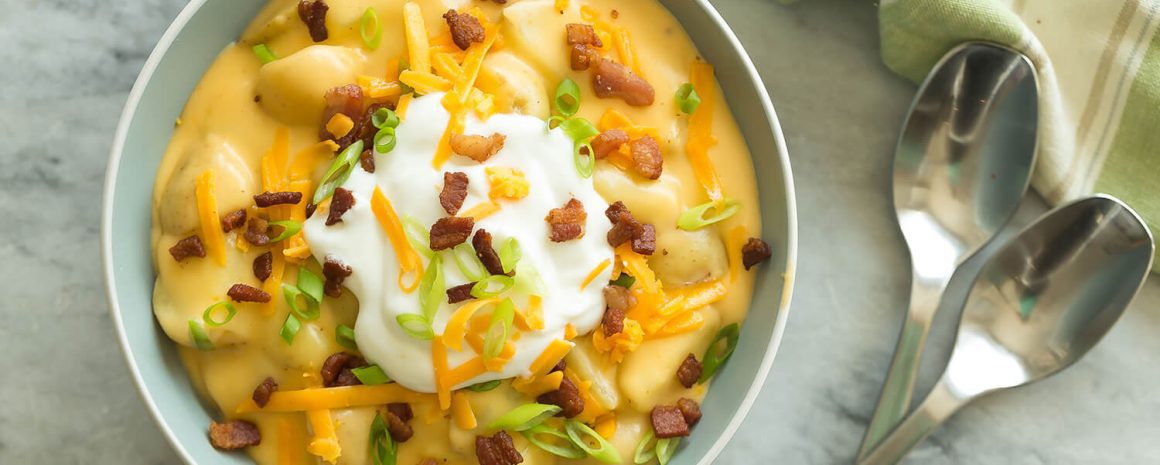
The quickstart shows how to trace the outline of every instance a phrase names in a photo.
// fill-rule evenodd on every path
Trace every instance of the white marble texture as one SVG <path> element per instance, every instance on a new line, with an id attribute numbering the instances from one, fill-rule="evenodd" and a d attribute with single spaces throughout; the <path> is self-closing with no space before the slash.
<path id="1" fill-rule="evenodd" d="M 141 64 L 184 0 L 0 0 L 0 193 L 0 297 L 0 464 L 170 464 L 178 461 L 140 403 L 115 342 L 99 276 L 98 227 L 100 189 L 108 149 L 119 112 Z M 894 139 L 914 86 L 891 75 L 878 61 L 874 6 L 865 1 L 807 0 L 788 8 L 771 0 L 720 0 L 715 2 L 746 44 L 764 77 L 784 125 L 797 180 L 802 239 L 798 283 L 788 330 L 770 380 L 745 425 L 718 462 L 724 464 L 849 464 L 879 389 L 901 319 L 908 285 L 903 245 L 894 228 L 887 192 Z M 913 464 L 1091 464 L 1160 463 L 1159 421 L 1160 283 L 1153 281 L 1116 329 L 1084 361 L 1063 374 L 1022 391 L 1000 394 L 969 407 L 911 456 Z M 938 349 L 929 356 L 920 391 L 929 385 L 944 358 Z M 932 338 L 932 348 L 945 346 L 948 332 L 944 323 Z"/>

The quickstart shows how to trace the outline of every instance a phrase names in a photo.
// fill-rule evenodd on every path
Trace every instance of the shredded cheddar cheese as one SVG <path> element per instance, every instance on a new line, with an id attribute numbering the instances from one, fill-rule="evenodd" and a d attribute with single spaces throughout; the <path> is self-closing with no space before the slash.
<path id="1" fill-rule="evenodd" d="M 214 172 L 212 169 L 204 172 L 195 179 L 195 194 L 201 231 L 208 254 L 219 266 L 224 266 L 226 261 L 224 235 L 222 231 L 220 219 L 217 208 L 217 201 L 214 190 Z"/>
<path id="2" fill-rule="evenodd" d="M 493 201 L 485 201 L 487 202 L 482 202 L 468 209 L 460 211 L 456 216 L 461 217 L 471 217 L 477 222 L 499 211 L 500 205 Z"/>
<path id="3" fill-rule="evenodd" d="M 718 208 L 723 207 L 725 198 L 718 173 L 709 157 L 709 150 L 717 142 L 711 131 L 716 102 L 716 84 L 714 80 L 712 65 L 696 59 L 692 65 L 690 80 L 702 102 L 689 118 L 689 131 L 686 152 L 696 177 L 705 190 L 710 200 L 714 201 Z"/>
<path id="4" fill-rule="evenodd" d="M 610 412 L 597 419 L 594 429 L 600 436 L 606 439 L 612 439 L 617 430 L 618 424 L 616 417 L 615 412 Z"/>
<path id="5" fill-rule="evenodd" d="M 377 186 L 372 195 L 371 207 L 380 225 L 388 237 L 399 261 L 401 268 L 398 279 L 398 284 L 402 290 L 409 293 L 413 291 L 418 287 L 420 279 L 423 273 L 423 265 L 420 256 L 410 245 L 398 216 L 389 201 Z M 408 276 L 410 276 L 411 282 L 407 283 Z"/>
<path id="6" fill-rule="evenodd" d="M 408 2 L 403 5 L 404 29 L 409 59 L 410 69 L 415 71 L 426 72 L 430 71 L 430 48 L 428 35 L 424 21 L 421 8 L 417 3 Z"/>
<path id="7" fill-rule="evenodd" d="M 636 350 L 644 340 L 644 332 L 639 322 L 631 318 L 625 318 L 622 331 L 607 338 L 603 333 L 603 328 L 597 328 L 592 334 L 593 346 L 599 351 L 607 354 L 608 359 L 614 363 L 620 363 L 626 354 Z"/>
<path id="8" fill-rule="evenodd" d="M 494 45 L 499 33 L 499 27 L 489 24 L 485 28 L 485 40 L 481 43 L 473 44 L 468 50 L 462 65 L 462 70 L 453 84 L 452 90 L 444 97 L 443 104 L 451 113 L 448 125 L 441 138 L 432 161 L 433 166 L 438 170 L 450 157 L 452 152 L 449 143 L 451 134 L 461 134 L 465 120 L 465 112 L 484 59 L 490 48 Z"/>
<path id="9" fill-rule="evenodd" d="M 375 77 L 360 75 L 357 79 L 358 84 L 362 89 L 365 96 L 372 99 L 388 99 L 400 96 L 402 92 L 402 87 L 399 83 Z M 396 63 L 394 74 L 398 73 Z"/>
<path id="10" fill-rule="evenodd" d="M 530 189 L 530 185 L 523 172 L 517 168 L 496 166 L 494 167 L 490 166 L 486 168 L 486 174 L 490 185 L 489 196 L 493 201 L 502 198 L 514 200 L 518 200 L 527 196 Z"/>
<path id="11" fill-rule="evenodd" d="M 474 357 L 461 365 L 449 370 L 446 375 L 443 384 L 448 390 L 471 379 L 481 375 L 487 372 L 487 370 L 482 357 Z"/>
<path id="12" fill-rule="evenodd" d="M 432 355 L 438 403 L 441 410 L 447 410 L 450 406 L 450 392 L 452 385 L 448 384 L 448 371 L 447 347 L 443 344 L 442 337 L 437 335 L 432 341 Z"/>
<path id="13" fill-rule="evenodd" d="M 613 42 L 621 64 L 631 69 L 636 76 L 644 77 L 641 71 L 634 46 L 632 44 L 628 30 L 623 27 L 617 27 L 612 33 Z"/>
<path id="14" fill-rule="evenodd" d="M 323 409 L 338 409 L 381 405 L 396 402 L 421 403 L 435 401 L 434 396 L 411 391 L 395 383 L 376 385 L 361 385 L 325 388 L 310 388 L 298 390 L 280 390 L 272 393 L 269 401 L 265 407 L 259 407 L 249 398 L 236 408 L 235 413 L 270 412 L 300 412 Z"/>
<path id="15" fill-rule="evenodd" d="M 409 106 L 413 99 L 413 93 L 409 93 L 401 96 L 395 110 L 397 115 L 401 120 L 405 120 L 407 110 Z"/>
<path id="16" fill-rule="evenodd" d="M 601 262 L 593 269 L 589 273 L 585 278 L 580 285 L 580 290 L 584 289 L 595 280 L 598 275 L 602 272 L 611 264 L 612 260 L 610 259 L 606 259 Z"/>
<path id="17" fill-rule="evenodd" d="M 484 307 L 498 302 L 498 299 L 493 298 L 489 299 L 474 300 L 465 304 L 455 311 L 447 323 L 442 337 L 443 341 L 443 345 L 454 350 L 458 351 L 462 350 L 462 342 L 467 331 L 467 323 L 475 312 Z"/>
<path id="18" fill-rule="evenodd" d="M 520 377 L 513 379 L 511 385 L 514 390 L 526 396 L 533 398 L 552 391 L 558 390 L 564 377 L 564 373 L 560 371 L 556 371 L 541 377 L 534 378 L 528 377 L 529 378 Z"/>
<path id="19" fill-rule="evenodd" d="M 461 66 L 454 55 L 450 53 L 434 53 L 432 60 L 432 65 L 437 75 L 450 81 L 458 77 L 462 70 Z"/>
<path id="20" fill-rule="evenodd" d="M 743 267 L 742 256 L 742 249 L 746 241 L 747 232 L 744 226 L 735 226 L 726 233 L 725 242 L 726 250 L 729 262 L 730 276 L 730 281 L 735 282 Z"/>
<path id="21" fill-rule="evenodd" d="M 596 422 L 598 418 L 610 412 L 591 393 L 592 381 L 581 379 L 573 370 L 565 368 L 565 377 L 571 381 L 577 388 L 579 395 L 584 401 L 584 406 L 582 412 L 575 417 L 576 420 L 591 424 Z"/>
<path id="22" fill-rule="evenodd" d="M 465 393 L 459 391 L 452 394 L 452 413 L 458 427 L 465 430 L 473 430 L 477 425 L 477 421 L 469 401 Z"/>
<path id="23" fill-rule="evenodd" d="M 314 436 L 307 447 L 307 451 L 313 454 L 332 464 L 336 463 L 341 454 L 341 448 L 338 442 L 334 423 L 329 410 L 321 409 L 323 410 L 311 410 L 307 412 L 307 416 L 312 428 Z"/>
<path id="24" fill-rule="evenodd" d="M 354 127 L 354 122 L 346 115 L 342 113 L 335 113 L 326 124 L 326 130 L 336 138 L 340 138 L 346 136 Z"/>
<path id="25" fill-rule="evenodd" d="M 447 92 L 451 90 L 453 85 L 451 81 L 429 72 L 423 72 L 412 70 L 406 70 L 400 73 L 400 81 L 405 84 L 415 89 L 416 93 L 427 94 L 437 92 Z"/>
<path id="26" fill-rule="evenodd" d="M 530 365 L 529 370 L 532 374 L 532 377 L 539 377 L 543 376 L 561 360 L 572 348 L 574 344 L 568 341 L 556 339 L 552 341 Z"/>
<path id="27" fill-rule="evenodd" d="M 566 323 L 564 333 L 564 338 L 569 340 L 573 339 L 579 334 L 572 323 Z"/>
<path id="28" fill-rule="evenodd" d="M 299 465 L 301 456 L 300 448 L 303 441 L 300 431 L 294 421 L 287 417 L 279 418 L 278 424 L 277 449 L 277 460 L 278 465 Z"/>

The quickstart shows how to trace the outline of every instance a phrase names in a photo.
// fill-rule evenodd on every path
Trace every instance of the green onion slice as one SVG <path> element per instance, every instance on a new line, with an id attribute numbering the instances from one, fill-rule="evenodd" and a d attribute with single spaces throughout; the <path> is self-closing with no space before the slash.
<path id="1" fill-rule="evenodd" d="M 592 176 L 595 168 L 596 160 L 592 146 L 587 142 L 576 144 L 574 150 L 574 160 L 575 168 L 582 178 L 588 178 Z"/>
<path id="2" fill-rule="evenodd" d="M 360 21 L 360 35 L 363 42 L 369 50 L 375 50 L 379 47 L 382 37 L 382 30 L 377 13 L 373 7 L 368 7 L 364 12 Z"/>
<path id="3" fill-rule="evenodd" d="M 293 314 L 300 320 L 314 320 L 319 318 L 321 314 L 319 302 L 315 300 L 296 286 L 285 283 L 283 283 L 282 288 L 284 297 Z M 299 305 L 298 300 L 301 296 L 306 302 L 306 308 L 304 309 Z"/>
<path id="4" fill-rule="evenodd" d="M 515 284 L 513 287 L 513 291 L 518 294 L 538 295 L 542 296 L 545 291 L 545 284 L 538 270 L 527 261 L 520 261 L 516 267 Z"/>
<path id="5" fill-rule="evenodd" d="M 580 104 L 580 89 L 576 82 L 569 78 L 565 78 L 557 87 L 555 93 L 555 100 L 556 110 L 562 115 L 566 117 L 571 117 L 578 111 Z"/>
<path id="6" fill-rule="evenodd" d="M 700 104 L 701 100 L 694 87 L 691 83 L 685 83 L 679 87 L 675 95 L 675 99 L 678 106 L 683 113 L 692 115 Z"/>
<path id="7" fill-rule="evenodd" d="M 301 324 L 298 318 L 292 312 L 287 315 L 287 318 L 281 328 L 280 335 L 285 342 L 289 345 L 292 344 L 295 337 L 301 329 Z"/>
<path id="8" fill-rule="evenodd" d="M 270 239 L 270 242 L 277 242 L 288 239 L 300 232 L 302 228 L 302 224 L 299 222 L 291 220 L 283 220 L 281 221 L 272 221 L 267 224 L 274 226 L 278 226 L 282 228 L 282 231 L 276 236 Z"/>
<path id="9" fill-rule="evenodd" d="M 501 384 L 501 380 L 494 380 L 486 382 L 471 385 L 466 388 L 467 389 L 474 392 L 485 392 L 493 390 Z"/>
<path id="10" fill-rule="evenodd" d="M 407 313 L 396 316 L 396 321 L 407 335 L 418 340 L 432 340 L 434 337 L 434 332 L 430 324 L 423 315 Z"/>
<path id="11" fill-rule="evenodd" d="M 413 248 L 429 259 L 433 257 L 434 253 L 429 247 L 429 231 L 418 220 L 413 217 L 405 214 L 402 219 L 403 227 L 408 240 Z"/>
<path id="12" fill-rule="evenodd" d="M 385 107 L 377 110 L 372 115 L 372 123 L 374 127 L 381 129 L 389 127 L 392 128 L 396 128 L 400 123 L 400 119 L 395 111 Z"/>
<path id="13" fill-rule="evenodd" d="M 365 385 L 378 385 L 392 382 L 392 379 L 377 365 L 372 364 L 367 366 L 351 369 L 351 372 Z"/>
<path id="14" fill-rule="evenodd" d="M 277 60 L 278 58 L 269 48 L 266 44 L 257 44 L 252 47 L 252 51 L 263 65 Z"/>
<path id="15" fill-rule="evenodd" d="M 213 350 L 215 348 L 203 326 L 194 320 L 190 319 L 188 322 L 191 339 L 198 350 L 205 351 Z"/>
<path id="16" fill-rule="evenodd" d="M 702 384 L 713 376 L 732 354 L 736 347 L 739 337 L 739 326 L 736 322 L 720 329 L 714 339 L 710 344 L 703 357 L 703 371 L 698 381 Z M 724 347 L 719 346 L 724 341 Z"/>
<path id="17" fill-rule="evenodd" d="M 564 121 L 559 125 L 563 130 L 574 142 L 579 143 L 584 142 L 599 134 L 597 128 L 589 121 L 583 118 L 575 117 Z"/>
<path id="18" fill-rule="evenodd" d="M 666 465 L 675 452 L 680 441 L 680 437 L 674 438 L 658 439 L 655 449 L 655 455 L 660 465 Z"/>
<path id="19" fill-rule="evenodd" d="M 655 435 L 654 431 L 650 429 L 640 441 L 634 451 L 634 463 L 638 465 L 643 465 L 656 458 L 655 447 L 652 443 L 655 439 Z"/>
<path id="20" fill-rule="evenodd" d="M 427 321 L 431 322 L 440 305 L 446 298 L 446 287 L 441 255 L 434 255 L 430 261 L 421 279 L 419 286 L 419 301 L 423 316 Z"/>
<path id="21" fill-rule="evenodd" d="M 625 288 L 631 288 L 636 281 L 635 277 L 632 276 L 624 272 L 622 272 L 620 276 L 616 279 L 612 281 L 611 280 L 611 284 Z"/>
<path id="22" fill-rule="evenodd" d="M 237 309 L 230 301 L 223 301 L 222 302 L 218 302 L 207 307 L 203 313 L 203 320 L 206 326 L 217 327 L 222 326 L 230 322 L 237 315 Z M 219 320 L 215 319 L 214 316 L 218 308 L 225 308 L 227 313 L 223 319 Z"/>
<path id="23" fill-rule="evenodd" d="M 682 229 L 688 231 L 693 231 L 729 218 L 736 214 L 740 208 L 739 202 L 726 198 L 723 208 L 708 218 L 705 217 L 706 213 L 715 208 L 715 203 L 711 201 L 690 208 L 681 213 L 677 221 L 677 226 Z"/>
<path id="24" fill-rule="evenodd" d="M 360 155 L 363 150 L 363 142 L 359 140 L 353 143 L 340 153 L 328 168 L 326 172 L 319 183 L 319 187 L 315 192 L 311 202 L 317 205 L 332 195 L 335 189 L 343 184 L 349 176 Z"/>
<path id="25" fill-rule="evenodd" d="M 513 237 L 506 240 L 499 250 L 498 253 L 503 271 L 510 274 L 514 271 L 516 266 L 522 257 L 522 249 L 518 241 Z"/>
<path id="26" fill-rule="evenodd" d="M 510 335 L 514 319 L 515 309 L 514 305 L 510 298 L 506 298 L 498 304 L 493 311 L 490 319 L 487 332 L 485 333 L 482 356 L 486 359 L 491 359 L 496 357 L 500 354 Z"/>
<path id="27" fill-rule="evenodd" d="M 575 445 L 581 448 L 590 456 L 604 463 L 621 463 L 621 458 L 615 447 L 590 427 L 584 423 L 574 420 L 568 420 L 565 424 L 565 429 L 569 437 Z"/>
<path id="28" fill-rule="evenodd" d="M 559 126 L 568 119 L 564 117 L 559 115 L 552 115 L 547 121 L 548 129 L 554 129 Z"/>
<path id="29" fill-rule="evenodd" d="M 384 127 L 376 133 L 374 140 L 374 147 L 376 152 L 385 154 L 390 152 L 397 146 L 397 141 L 394 127 Z"/>
<path id="30" fill-rule="evenodd" d="M 369 438 L 369 444 L 374 465 L 395 465 L 397 460 L 397 446 L 391 437 L 387 428 L 386 423 L 381 414 L 377 413 L 375 418 L 372 422 Z"/>
<path id="31" fill-rule="evenodd" d="M 352 350 L 358 350 L 354 331 L 351 327 L 344 325 L 339 325 L 336 329 L 336 342 L 343 347 Z"/>
<path id="32" fill-rule="evenodd" d="M 298 272 L 296 286 L 305 294 L 311 298 L 316 302 L 321 303 L 324 295 L 324 280 L 303 266 L 300 266 Z"/>
<path id="33" fill-rule="evenodd" d="M 478 281 L 473 287 L 470 294 L 477 299 L 491 298 L 499 295 L 511 289 L 514 284 L 514 278 L 503 275 L 492 275 Z"/>
<path id="34" fill-rule="evenodd" d="M 570 459 L 580 459 L 585 457 L 587 453 L 574 444 L 567 434 L 557 429 L 541 424 L 520 433 L 531 443 L 541 449 L 554 455 Z M 561 445 L 555 444 L 541 440 L 537 435 L 545 435 L 554 437 Z"/>
<path id="35" fill-rule="evenodd" d="M 451 249 L 450 253 L 455 262 L 458 269 L 468 280 L 477 282 L 482 280 L 489 276 L 487 269 L 480 260 L 471 244 L 464 242 Z"/>
<path id="36" fill-rule="evenodd" d="M 499 430 L 506 430 L 519 432 L 528 430 L 540 424 L 544 421 L 562 410 L 559 406 L 553 405 L 534 403 L 529 403 L 514 408 L 498 418 L 488 425 L 488 429 Z"/>

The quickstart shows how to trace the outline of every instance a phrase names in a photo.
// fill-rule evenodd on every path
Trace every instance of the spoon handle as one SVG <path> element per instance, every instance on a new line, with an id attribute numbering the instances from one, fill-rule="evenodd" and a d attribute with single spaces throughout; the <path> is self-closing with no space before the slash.
<path id="1" fill-rule="evenodd" d="M 955 395 L 944 380 L 940 380 L 916 410 L 885 438 L 864 458 L 859 460 L 857 465 L 890 465 L 898 463 L 908 452 L 923 441 L 960 408 L 972 399 L 972 397 Z"/>

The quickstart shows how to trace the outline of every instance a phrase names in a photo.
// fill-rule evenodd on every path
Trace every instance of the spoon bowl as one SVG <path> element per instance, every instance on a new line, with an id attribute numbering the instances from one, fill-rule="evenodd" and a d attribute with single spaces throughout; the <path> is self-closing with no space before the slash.
<path id="1" fill-rule="evenodd" d="M 859 464 L 894 464 L 962 406 L 981 395 L 1034 382 L 1074 364 L 1106 334 L 1123 313 L 1146 279 L 1152 264 L 1154 245 L 1150 230 L 1135 212 L 1113 197 L 1095 196 L 1064 205 L 1044 216 L 1018 234 L 985 263 L 970 291 L 947 369 L 924 402 Z"/>

